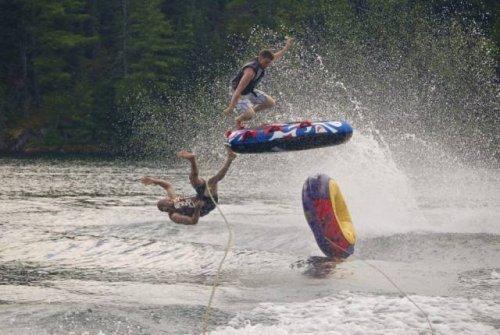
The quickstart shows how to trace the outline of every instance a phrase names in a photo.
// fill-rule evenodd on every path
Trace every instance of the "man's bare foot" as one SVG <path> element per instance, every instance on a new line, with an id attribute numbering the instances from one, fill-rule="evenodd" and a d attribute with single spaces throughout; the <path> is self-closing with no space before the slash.
<path id="1" fill-rule="evenodd" d="M 232 161 L 233 160 L 237 157 L 236 153 L 228 146 L 226 147 L 227 153 L 227 158 Z"/>
<path id="2" fill-rule="evenodd" d="M 241 130 L 245 128 L 245 126 L 242 121 L 238 121 L 237 119 L 236 124 L 236 128 L 237 130 Z"/>
<path id="3" fill-rule="evenodd" d="M 182 158 L 186 159 L 191 160 L 195 158 L 195 155 L 192 153 L 185 150 L 181 150 L 183 151 L 178 152 L 177 156 L 181 158 Z"/>

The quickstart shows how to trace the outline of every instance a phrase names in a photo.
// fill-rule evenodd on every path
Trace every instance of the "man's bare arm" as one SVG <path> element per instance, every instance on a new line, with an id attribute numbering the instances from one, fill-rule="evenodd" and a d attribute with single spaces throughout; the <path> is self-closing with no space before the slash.
<path id="1" fill-rule="evenodd" d="M 145 185 L 156 185 L 160 186 L 166 190 L 171 187 L 171 184 L 169 182 L 162 180 L 154 178 L 148 177 L 143 177 L 139 180 Z"/>
<path id="2" fill-rule="evenodd" d="M 287 37 L 286 43 L 284 48 L 281 50 L 275 53 L 274 54 L 274 61 L 280 60 L 288 49 L 292 46 L 294 42 L 294 38 Z"/>
<path id="3" fill-rule="evenodd" d="M 169 197 L 173 198 L 177 197 L 176 196 L 175 192 L 171 184 L 167 181 L 153 178 L 149 177 L 143 177 L 139 180 L 145 185 L 157 185 L 162 187 L 167 193 Z"/>
<path id="4" fill-rule="evenodd" d="M 255 75 L 255 71 L 251 68 L 246 68 L 244 71 L 243 77 L 241 79 L 236 89 L 233 94 L 230 102 L 228 106 L 224 111 L 225 114 L 228 115 L 232 112 L 241 96 L 241 94 L 244 89 L 250 82 L 254 77 Z"/>
<path id="5" fill-rule="evenodd" d="M 184 215 L 177 213 L 171 213 L 173 214 L 169 214 L 170 219 L 174 222 L 178 224 L 193 225 L 197 223 L 199 218 L 199 214 L 197 218 L 196 218 L 194 214 L 192 217 Z"/>

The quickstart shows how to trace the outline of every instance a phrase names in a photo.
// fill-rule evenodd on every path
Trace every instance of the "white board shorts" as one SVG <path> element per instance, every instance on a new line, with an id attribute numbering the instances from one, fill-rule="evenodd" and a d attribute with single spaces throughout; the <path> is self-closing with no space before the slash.
<path id="1" fill-rule="evenodd" d="M 264 103 L 269 97 L 266 93 L 257 89 L 253 89 L 255 94 L 251 93 L 244 95 L 241 96 L 235 107 L 236 111 L 240 113 L 246 112 L 249 108 L 253 108 L 256 105 Z M 230 86 L 230 97 L 232 97 L 234 92 L 234 91 Z"/>

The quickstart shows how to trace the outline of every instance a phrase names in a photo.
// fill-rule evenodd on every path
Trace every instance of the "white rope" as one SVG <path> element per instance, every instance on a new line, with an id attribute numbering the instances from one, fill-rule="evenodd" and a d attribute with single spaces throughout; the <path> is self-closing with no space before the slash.
<path id="1" fill-rule="evenodd" d="M 220 262 L 217 271 L 213 284 L 208 304 L 202 319 L 203 324 L 202 327 L 202 334 L 206 334 L 210 317 L 211 308 L 216 288 L 218 284 L 219 278 L 222 268 L 222 266 L 227 256 L 233 242 L 233 232 L 231 227 L 229 223 L 224 214 L 215 200 L 212 194 L 207 182 L 205 181 L 206 188 L 212 201 L 215 205 L 225 222 L 228 229 L 228 239 L 223 257 Z"/>
<path id="2" fill-rule="evenodd" d="M 390 277 L 377 267 L 374 265 L 356 256 L 350 255 L 350 257 L 353 257 L 358 260 L 374 269 L 385 277 L 403 296 L 404 297 L 410 301 L 424 316 L 425 317 L 429 327 L 431 334 L 434 334 L 434 330 L 431 323 L 429 318 L 426 312 L 403 291 Z M 347 254 L 349 254 L 348 251 L 325 236 L 324 236 L 326 240 L 327 240 L 335 246 Z"/>

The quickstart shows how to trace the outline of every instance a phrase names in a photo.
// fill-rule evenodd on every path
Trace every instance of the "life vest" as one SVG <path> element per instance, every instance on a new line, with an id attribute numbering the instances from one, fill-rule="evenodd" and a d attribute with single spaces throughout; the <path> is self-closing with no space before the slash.
<path id="1" fill-rule="evenodd" d="M 175 212 L 188 216 L 192 216 L 194 213 L 196 205 L 195 204 L 197 200 L 202 200 L 204 203 L 200 211 L 200 216 L 204 216 L 211 212 L 212 210 L 216 208 L 216 204 L 212 200 L 211 198 L 205 195 L 206 184 L 204 183 L 195 187 L 196 195 L 192 197 L 179 197 L 174 200 L 174 204 Z M 216 203 L 218 201 L 218 197 L 216 193 L 212 195 Z"/>
<path id="2" fill-rule="evenodd" d="M 251 61 L 245 64 L 240 70 L 236 76 L 232 79 L 231 84 L 233 90 L 236 90 L 244 74 L 244 70 L 247 68 L 251 68 L 254 70 L 255 74 L 253 78 L 249 83 L 243 90 L 241 94 L 245 95 L 253 92 L 255 88 L 265 74 L 265 70 L 260 65 L 257 57 Z"/>

